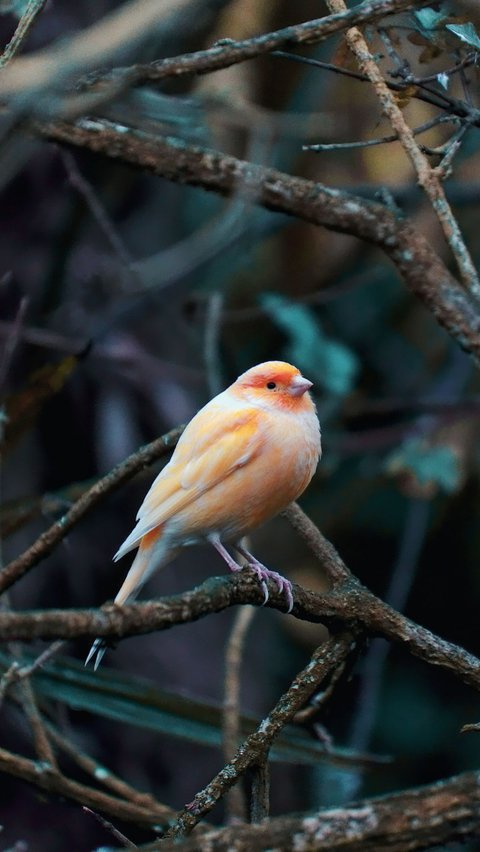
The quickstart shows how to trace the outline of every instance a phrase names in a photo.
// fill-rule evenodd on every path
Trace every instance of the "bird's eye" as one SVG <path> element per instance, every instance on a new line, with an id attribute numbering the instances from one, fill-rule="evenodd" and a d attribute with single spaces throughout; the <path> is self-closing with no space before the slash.
<path id="1" fill-rule="evenodd" d="M 272 381 L 271 381 L 266 384 L 267 389 L 268 389 L 272 390 L 276 388 L 276 383 Z"/>

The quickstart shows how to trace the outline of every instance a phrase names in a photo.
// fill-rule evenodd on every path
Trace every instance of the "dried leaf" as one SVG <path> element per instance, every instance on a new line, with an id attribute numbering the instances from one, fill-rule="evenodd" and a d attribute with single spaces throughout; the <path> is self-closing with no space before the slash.
<path id="1" fill-rule="evenodd" d="M 397 104 L 400 109 L 404 109 L 410 102 L 412 98 L 416 95 L 417 91 L 417 86 L 412 84 L 407 86 L 400 92 L 396 92 L 392 93 L 395 100 Z"/>
<path id="2" fill-rule="evenodd" d="M 70 355 L 53 364 L 49 364 L 37 370 L 29 377 L 27 385 L 21 391 L 8 397 L 5 404 L 6 416 L 6 423 L 2 445 L 2 452 L 6 453 L 16 444 L 21 436 L 31 428 L 46 401 L 47 401 L 62 389 L 78 363 L 78 356 Z"/>
<path id="3" fill-rule="evenodd" d="M 148 681 L 115 673 L 106 669 L 93 672 L 69 657 L 60 658 L 47 664 L 33 674 L 32 681 L 38 695 L 65 704 L 73 709 L 82 710 L 119 722 L 187 741 L 219 748 L 222 742 L 222 708 L 212 703 L 187 697 L 160 689 Z M 321 762 L 343 766 L 355 766 L 386 762 L 384 758 L 362 755 L 346 749 L 325 750 L 324 745 L 305 730 L 289 725 L 274 742 L 271 754 L 273 760 L 296 764 L 317 765 Z M 251 715 L 241 715 L 241 732 L 244 737 L 253 732 L 261 721 Z M 12 659 L 5 652 L 0 652 L 0 673 L 11 665 Z M 28 663 L 34 658 L 26 651 L 22 660 Z"/>

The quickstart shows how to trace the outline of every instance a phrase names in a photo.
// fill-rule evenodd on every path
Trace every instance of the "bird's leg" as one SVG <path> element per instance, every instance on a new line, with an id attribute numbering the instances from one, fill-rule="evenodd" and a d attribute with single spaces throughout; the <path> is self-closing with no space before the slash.
<path id="1" fill-rule="evenodd" d="M 265 604 L 268 599 L 268 590 L 266 586 L 266 580 L 271 579 L 276 583 L 280 592 L 284 592 L 288 607 L 287 612 L 290 613 L 292 611 L 294 602 L 293 596 L 292 585 L 289 580 L 284 577 L 280 574 L 267 568 L 260 562 L 240 543 L 236 543 L 235 548 L 247 561 L 248 565 L 256 574 L 262 585 L 262 587 L 266 593 Z"/>
<path id="2" fill-rule="evenodd" d="M 221 542 L 219 537 L 215 535 L 211 535 L 209 538 L 210 543 L 214 546 L 217 551 L 222 557 L 232 572 L 237 572 L 242 570 L 243 566 L 238 564 L 233 558 Z M 257 565 L 268 573 L 268 569 L 264 568 L 261 564 L 256 562 L 250 554 L 247 555 L 247 551 L 242 551 L 236 544 L 235 549 L 248 560 L 248 567 L 252 567 L 256 574 L 260 582 L 264 596 L 264 600 L 262 605 L 265 605 L 269 597 L 268 588 L 264 577 L 257 569 Z M 252 559 L 256 564 L 252 565 Z M 292 599 L 292 606 L 293 604 L 293 597 Z"/>

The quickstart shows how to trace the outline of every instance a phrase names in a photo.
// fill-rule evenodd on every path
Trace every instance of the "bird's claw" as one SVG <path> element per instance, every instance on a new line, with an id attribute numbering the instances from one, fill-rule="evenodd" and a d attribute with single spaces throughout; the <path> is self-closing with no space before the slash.
<path id="1" fill-rule="evenodd" d="M 293 608 L 294 602 L 292 587 L 291 582 L 277 572 L 272 571 L 256 560 L 248 562 L 248 565 L 255 573 L 260 583 L 264 595 L 264 599 L 262 606 L 266 605 L 269 599 L 269 594 L 266 579 L 272 579 L 276 584 L 279 591 L 284 593 L 288 606 L 287 613 L 291 612 Z"/>

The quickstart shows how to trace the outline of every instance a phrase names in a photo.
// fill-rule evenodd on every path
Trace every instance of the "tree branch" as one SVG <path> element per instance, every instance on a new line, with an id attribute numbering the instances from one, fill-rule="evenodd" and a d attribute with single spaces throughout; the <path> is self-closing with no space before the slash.
<path id="1" fill-rule="evenodd" d="M 448 333 L 480 364 L 480 318 L 476 302 L 451 274 L 427 241 L 409 220 L 400 220 L 384 205 L 311 181 L 250 163 L 216 151 L 187 145 L 177 139 L 156 137 L 134 131 L 120 132 L 115 125 L 103 120 L 83 120 L 75 124 L 59 123 L 37 126 L 37 131 L 47 138 L 66 144 L 82 147 L 129 164 L 175 182 L 196 186 L 228 196 L 233 194 L 240 184 L 261 206 L 343 233 L 350 234 L 378 246 L 390 257 L 409 288 L 422 301 Z"/>
<path id="2" fill-rule="evenodd" d="M 0 68 L 5 68 L 9 62 L 11 62 L 27 37 L 37 17 L 45 6 L 46 0 L 29 0 L 25 9 L 18 22 L 17 26 L 13 35 L 0 57 Z"/>
<path id="3" fill-rule="evenodd" d="M 263 594 L 255 576 L 248 570 L 241 574 L 210 578 L 191 591 L 140 604 L 119 607 L 109 603 L 100 609 L 49 610 L 0 613 L 0 640 L 32 641 L 37 639 L 105 637 L 115 639 L 169 629 L 175 625 L 188 623 L 235 605 L 250 603 L 259 606 L 263 601 Z M 361 628 L 375 636 L 383 636 L 391 641 L 404 645 L 413 654 L 428 663 L 446 669 L 476 689 L 480 689 L 480 660 L 460 647 L 446 641 L 392 609 L 352 577 L 336 590 L 325 594 L 318 594 L 293 583 L 294 601 L 293 615 L 303 620 L 325 623 L 337 631 L 340 624 Z M 273 583 L 269 583 L 269 599 L 267 606 L 285 612 L 286 600 Z"/>
<path id="4" fill-rule="evenodd" d="M 83 494 L 64 515 L 47 530 L 23 553 L 0 571 L 0 594 L 2 593 L 53 551 L 53 550 L 79 520 L 104 497 L 130 479 L 140 470 L 168 453 L 175 445 L 184 427 L 180 426 L 142 448 L 118 465 Z"/>
<path id="5" fill-rule="evenodd" d="M 275 818 L 259 825 L 236 825 L 231 828 L 220 828 L 182 841 L 181 852 L 256 852 L 267 849 L 300 849 L 304 852 L 316 852 L 320 850 L 341 850 L 345 852 L 358 852 L 365 849 L 374 852 L 400 852 L 434 847 L 480 837 L 480 772 L 467 772 L 439 782 L 404 792 L 361 801 L 344 808 L 330 808 L 308 815 Z M 139 848 L 145 851 L 174 852 L 178 849 L 178 841 L 164 840 Z"/>
<path id="6" fill-rule="evenodd" d="M 480 298 L 480 284 L 475 266 L 463 239 L 461 231 L 451 209 L 437 173 L 431 166 L 426 156 L 420 149 L 414 137 L 414 133 L 407 123 L 401 110 L 390 91 L 383 77 L 362 33 L 356 26 L 346 32 L 345 39 L 351 51 L 357 59 L 360 69 L 370 80 L 380 103 L 383 112 L 388 118 L 415 170 L 418 181 L 428 196 L 456 262 L 462 279 L 465 285 L 476 298 Z M 346 9 L 345 0 L 326 0 L 328 8 L 335 13 L 344 13 Z"/>
<path id="7" fill-rule="evenodd" d="M 319 43 L 339 31 L 353 25 L 368 23 L 413 7 L 418 8 L 428 5 L 431 0 L 366 0 L 347 12 L 327 16 L 240 41 L 227 40 L 208 49 L 148 63 L 91 74 L 81 85 L 83 91 L 98 87 L 100 83 L 111 84 L 116 95 L 125 88 L 142 82 L 159 81 L 173 77 L 212 72 L 271 52 L 276 49 L 293 45 Z M 139 38 L 168 11 L 168 2 L 158 9 L 158 0 L 148 3 L 146 10 L 139 15 L 141 0 L 132 1 L 74 37 L 66 45 L 64 40 L 50 48 L 24 58 L 17 59 L 14 65 L 3 73 L 0 82 L 1 97 L 17 95 L 32 88 L 38 90 L 39 84 L 45 86 L 58 81 L 52 71 L 57 66 L 64 67 L 66 55 L 68 60 L 62 77 L 87 70 L 105 63 L 105 51 L 119 50 L 133 36 Z M 195 6 L 190 1 L 182 0 L 182 6 Z"/>
<path id="8" fill-rule="evenodd" d="M 262 722 L 258 729 L 246 739 L 230 762 L 225 765 L 215 777 L 203 790 L 196 794 L 192 802 L 181 811 L 174 826 L 164 836 L 178 839 L 189 833 L 203 816 L 212 810 L 218 800 L 234 785 L 247 769 L 255 765 L 268 754 L 269 749 L 275 738 L 325 679 L 335 671 L 348 655 L 354 643 L 354 634 L 345 632 L 338 637 L 330 637 L 321 647 L 316 650 L 306 668 L 298 673 L 287 692 L 282 696 L 273 710 Z"/>
<path id="9" fill-rule="evenodd" d="M 68 778 L 59 772 L 53 772 L 41 763 L 7 751 L 0 747 L 0 771 L 29 782 L 48 793 L 86 805 L 120 819 L 150 825 L 168 820 L 172 813 L 170 809 L 157 802 L 154 807 L 120 799 L 114 796 L 92 788 Z"/>

